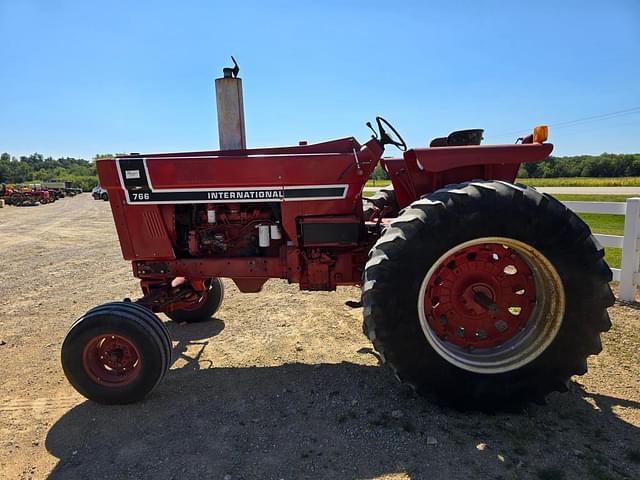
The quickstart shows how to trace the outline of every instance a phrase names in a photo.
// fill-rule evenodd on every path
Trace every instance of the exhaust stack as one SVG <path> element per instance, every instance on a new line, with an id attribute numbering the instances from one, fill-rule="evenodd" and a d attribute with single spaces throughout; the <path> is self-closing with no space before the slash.
<path id="1" fill-rule="evenodd" d="M 215 80 L 218 125 L 219 139 L 220 150 L 246 150 L 245 122 L 244 117 L 242 80 L 237 77 L 239 68 L 234 58 L 231 57 L 234 63 L 234 68 L 229 67 L 223 68 L 223 77 Z"/>

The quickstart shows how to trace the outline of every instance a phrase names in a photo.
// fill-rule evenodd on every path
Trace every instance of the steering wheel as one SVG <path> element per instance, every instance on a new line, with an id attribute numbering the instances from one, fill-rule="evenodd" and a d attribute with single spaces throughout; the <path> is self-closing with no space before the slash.
<path id="1" fill-rule="evenodd" d="M 378 116 L 376 120 L 380 133 L 380 141 L 383 145 L 390 144 L 395 146 L 403 152 L 407 150 L 407 145 L 395 128 L 387 121 L 383 118 Z"/>

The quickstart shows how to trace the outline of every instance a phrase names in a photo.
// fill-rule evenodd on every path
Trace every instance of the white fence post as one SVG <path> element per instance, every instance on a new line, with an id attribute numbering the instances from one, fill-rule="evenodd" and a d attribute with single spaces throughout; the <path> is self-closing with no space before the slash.
<path id="1" fill-rule="evenodd" d="M 628 198 L 626 204 L 626 211 L 624 227 L 624 234 L 620 278 L 620 300 L 631 302 L 635 300 L 636 291 L 640 278 L 640 273 L 638 273 L 640 260 L 640 250 L 639 246 L 640 234 L 640 198 Z"/>

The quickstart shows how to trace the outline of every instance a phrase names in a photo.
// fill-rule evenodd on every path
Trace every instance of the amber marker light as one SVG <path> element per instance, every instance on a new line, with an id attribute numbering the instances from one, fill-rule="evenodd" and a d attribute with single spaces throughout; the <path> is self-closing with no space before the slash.
<path id="1" fill-rule="evenodd" d="M 541 143 L 545 142 L 548 138 L 548 126 L 544 125 L 541 125 L 534 127 L 533 134 L 533 142 L 536 143 Z"/>

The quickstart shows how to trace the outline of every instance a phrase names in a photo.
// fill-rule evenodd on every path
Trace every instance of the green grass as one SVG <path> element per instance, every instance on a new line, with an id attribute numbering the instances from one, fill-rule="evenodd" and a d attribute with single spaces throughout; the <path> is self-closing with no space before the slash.
<path id="1" fill-rule="evenodd" d="M 624 227 L 624 215 L 595 214 L 589 213 L 579 213 L 578 215 L 588 224 L 594 233 L 598 233 L 612 235 L 623 235 Z"/>
<path id="2" fill-rule="evenodd" d="M 593 233 L 613 235 L 623 235 L 624 229 L 624 221 L 625 217 L 622 215 L 579 213 L 578 216 L 589 225 Z M 587 201 L 610 202 L 623 202 L 632 195 L 573 195 L 564 194 L 553 196 L 562 201 Z M 607 247 L 605 250 L 605 259 L 611 268 L 620 268 L 621 262 L 621 249 Z"/>
<path id="3" fill-rule="evenodd" d="M 390 180 L 373 180 L 369 179 L 366 183 L 367 184 L 364 186 L 370 187 L 383 187 L 388 185 L 391 183 Z"/>
<path id="4" fill-rule="evenodd" d="M 609 267 L 614 268 L 620 268 L 621 264 L 621 256 L 622 250 L 620 249 L 607 247 L 605 250 L 605 260 L 609 266 Z"/>
<path id="5" fill-rule="evenodd" d="M 581 177 L 563 177 L 559 178 L 520 178 L 515 181 L 533 186 L 591 186 L 640 186 L 640 177 L 611 177 L 607 178 Z"/>

